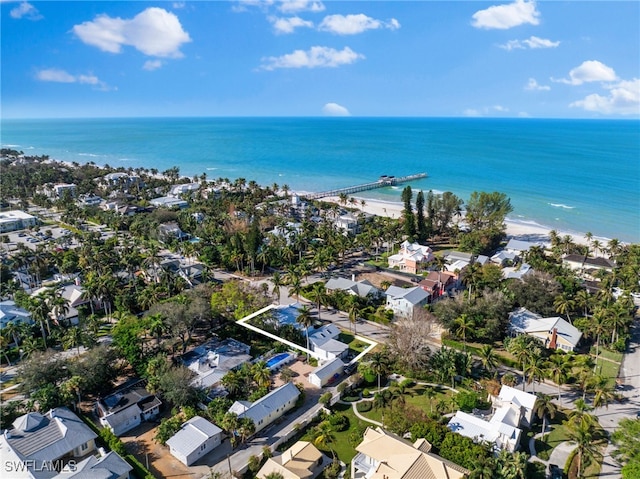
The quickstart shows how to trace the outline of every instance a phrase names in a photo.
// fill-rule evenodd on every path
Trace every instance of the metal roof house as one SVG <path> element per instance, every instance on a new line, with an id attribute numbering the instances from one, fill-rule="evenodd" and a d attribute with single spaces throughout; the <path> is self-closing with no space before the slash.
<path id="1" fill-rule="evenodd" d="M 552 349 L 560 349 L 564 351 L 573 351 L 577 346 L 582 336 L 582 332 L 561 317 L 553 317 L 545 318 L 522 307 L 510 313 L 509 314 L 509 331 L 514 336 L 525 334 L 535 337 L 542 342 L 545 348 Z"/>
<path id="2" fill-rule="evenodd" d="M 2 477 L 10 477 L 14 479 L 51 479 L 74 478 L 121 479 L 128 478 L 132 468 L 116 453 L 103 454 L 100 458 L 94 456 L 96 449 L 95 440 L 97 436 L 81 419 L 65 407 L 52 409 L 44 415 L 37 412 L 31 412 L 17 418 L 10 429 L 5 430 L 0 437 L 0 461 L 2 465 Z"/>
<path id="3" fill-rule="evenodd" d="M 292 383 L 287 383 L 272 391 L 253 403 L 236 401 L 231 407 L 229 411 L 237 414 L 239 418 L 247 417 L 252 419 L 255 425 L 255 432 L 258 432 L 266 427 L 282 416 L 286 412 L 294 407 L 297 400 L 300 395 L 298 388 Z"/>
<path id="4" fill-rule="evenodd" d="M 427 303 L 430 297 L 428 293 L 418 286 L 411 288 L 402 288 L 395 286 L 390 286 L 386 292 L 387 297 L 386 306 L 393 311 L 395 316 L 409 319 L 413 318 L 417 308 L 421 307 Z"/>
<path id="5" fill-rule="evenodd" d="M 309 374 L 308 380 L 312 384 L 320 388 L 329 383 L 331 379 L 338 375 L 342 374 L 345 364 L 339 357 L 337 357 L 321 365 Z"/>
<path id="6" fill-rule="evenodd" d="M 183 424 L 178 432 L 171 437 L 166 443 L 170 449 L 170 453 L 188 467 L 189 466 L 221 444 L 223 432 L 219 427 L 199 416 L 195 416 Z"/>
<path id="7" fill-rule="evenodd" d="M 119 389 L 110 395 L 98 400 L 95 405 L 95 410 L 102 426 L 110 429 L 117 437 L 141 424 L 142 422 L 156 417 L 159 412 L 162 402 L 154 395 L 148 392 L 141 381 L 138 380 L 132 384 L 130 383 Z"/>

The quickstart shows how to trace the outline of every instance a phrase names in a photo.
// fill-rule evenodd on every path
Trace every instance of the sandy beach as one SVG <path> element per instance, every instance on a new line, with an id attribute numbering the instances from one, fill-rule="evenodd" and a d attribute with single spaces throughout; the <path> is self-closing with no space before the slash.
<path id="1" fill-rule="evenodd" d="M 549 233 L 552 229 L 533 223 L 528 223 L 515 221 L 507 219 L 505 223 L 508 238 L 513 238 L 521 240 L 540 242 L 550 244 Z M 366 213 L 385 217 L 389 217 L 397 219 L 402 216 L 403 204 L 399 202 L 389 202 L 378 200 L 365 199 L 365 204 L 363 208 L 360 203 L 361 198 L 354 197 L 359 201 L 354 205 L 347 205 L 348 208 L 354 207 Z M 557 234 L 562 237 L 568 235 L 572 237 L 574 243 L 586 245 L 587 241 L 585 237 L 578 234 L 568 232 L 556 229 Z M 321 200 L 340 204 L 338 197 L 326 197 Z M 607 240 L 605 237 L 600 240 Z"/>

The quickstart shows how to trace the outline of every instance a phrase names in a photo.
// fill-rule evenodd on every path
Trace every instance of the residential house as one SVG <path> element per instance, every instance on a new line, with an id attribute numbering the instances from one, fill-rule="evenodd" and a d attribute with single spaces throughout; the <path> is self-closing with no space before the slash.
<path id="1" fill-rule="evenodd" d="M 295 406 L 297 400 L 300 395 L 298 388 L 292 383 L 287 383 L 275 389 L 253 403 L 246 401 L 236 401 L 228 411 L 237 414 L 239 418 L 249 417 L 254 423 L 256 433 L 268 426 Z"/>
<path id="2" fill-rule="evenodd" d="M 396 286 L 390 286 L 386 292 L 387 298 L 386 307 L 392 310 L 395 317 L 410 319 L 414 318 L 421 308 L 429 302 L 429 294 L 419 286 L 411 288 L 400 288 Z"/>
<path id="3" fill-rule="evenodd" d="M 509 266 L 511 267 L 506 267 L 502 269 L 502 274 L 503 278 L 508 279 L 517 279 L 521 280 L 527 275 L 534 271 L 532 267 L 527 263 L 524 262 L 515 267 Z"/>
<path id="4" fill-rule="evenodd" d="M 87 195 L 80 195 L 78 202 L 79 206 L 98 206 L 103 201 L 101 197 L 90 194 L 85 194 Z"/>
<path id="5" fill-rule="evenodd" d="M 365 432 L 362 441 L 356 448 L 357 453 L 351 463 L 351 479 L 462 479 L 471 472 L 431 452 L 431 444 L 423 438 L 412 443 L 379 427 L 368 427 Z"/>
<path id="6" fill-rule="evenodd" d="M 334 227 L 339 231 L 346 235 L 355 235 L 361 231 L 360 224 L 357 216 L 352 213 L 347 213 L 341 215 L 335 219 L 334 223 Z"/>
<path id="7" fill-rule="evenodd" d="M 67 284 L 58 287 L 58 292 L 66 301 L 67 311 L 62 310 L 56 315 L 55 311 L 51 311 L 50 316 L 53 321 L 62 322 L 66 324 L 72 324 L 77 325 L 79 322 L 79 313 L 78 308 L 86 304 L 89 304 L 91 300 L 86 294 L 85 290 L 77 284 Z M 45 292 L 50 288 L 45 287 L 37 289 L 32 293 L 36 296 Z"/>
<path id="8" fill-rule="evenodd" d="M 532 248 L 535 247 L 544 248 L 544 242 L 535 242 L 513 239 L 515 238 L 511 238 L 505 247 L 505 252 L 512 253 L 521 258 L 525 254 Z"/>
<path id="9" fill-rule="evenodd" d="M 221 342 L 215 339 L 213 339 L 202 345 L 182 355 L 181 361 L 187 368 L 196 373 L 193 383 L 194 385 L 208 389 L 218 385 L 225 374 L 231 370 L 239 368 L 243 363 L 251 361 L 252 358 L 249 353 L 250 347 L 242 342 L 229 338 Z"/>
<path id="10" fill-rule="evenodd" d="M 348 352 L 348 345 L 334 338 L 340 335 L 340 331 L 334 324 L 329 324 L 314 331 L 309 334 L 309 342 L 312 351 L 317 354 L 318 359 L 327 360 L 344 357 Z"/>
<path id="11" fill-rule="evenodd" d="M 13 422 L 12 427 L 4 431 L 0 437 L 0 463 L 2 463 L 2 477 L 10 477 L 14 479 L 51 479 L 97 477 L 120 479 L 128 478 L 132 469 L 117 453 L 111 453 L 100 458 L 93 457 L 96 451 L 95 440 L 97 436 L 82 420 L 67 408 L 54 408 L 45 414 L 31 412 L 19 417 Z"/>
<path id="12" fill-rule="evenodd" d="M 110 173 L 102 177 L 104 182 L 111 186 L 117 186 L 126 189 L 136 185 L 141 186 L 141 178 L 137 175 L 131 175 L 127 173 L 121 172 L 113 172 L 115 173 Z"/>
<path id="13" fill-rule="evenodd" d="M 478 416 L 459 411 L 450 420 L 448 424 L 449 429 L 477 442 L 487 442 L 492 444 L 495 450 L 505 450 L 512 453 L 518 449 L 522 431 L 521 427 L 530 427 L 532 420 L 536 396 L 507 386 L 503 386 L 497 398 L 493 398 L 493 412 L 488 419 L 482 415 Z"/>
<path id="14" fill-rule="evenodd" d="M 453 273 L 446 271 L 431 271 L 426 278 L 417 284 L 429 295 L 429 302 L 433 301 L 439 297 L 448 293 L 457 287 L 458 281 L 457 276 Z"/>
<path id="15" fill-rule="evenodd" d="M 400 245 L 400 249 L 398 253 L 388 257 L 388 264 L 389 268 L 395 268 L 409 273 L 416 274 L 425 269 L 426 267 L 434 258 L 432 250 L 429 246 L 421 245 L 417 243 L 410 243 L 409 241 L 405 241 Z"/>
<path id="16" fill-rule="evenodd" d="M 177 222 L 170 222 L 159 225 L 158 230 L 159 236 L 162 241 L 167 242 L 176 239 L 179 241 L 182 241 L 189 238 L 190 235 L 182 231 Z"/>
<path id="17" fill-rule="evenodd" d="M 188 207 L 188 202 L 184 200 L 169 196 L 164 197 L 160 197 L 150 200 L 150 204 L 153 206 L 171 209 L 183 209 Z"/>
<path id="18" fill-rule="evenodd" d="M 88 478 L 121 479 L 128 479 L 133 476 L 130 474 L 133 469 L 131 465 L 115 452 L 110 452 L 106 453 L 103 449 L 99 449 L 100 456 L 91 456 L 73 465 L 69 464 L 63 468 L 61 472 L 51 479 L 84 479 Z"/>
<path id="19" fill-rule="evenodd" d="M 363 298 L 370 296 L 377 297 L 383 295 L 382 291 L 374 286 L 368 280 L 356 281 L 353 279 L 339 277 L 337 278 L 330 278 L 326 283 L 325 287 L 328 292 L 339 290 L 343 291 L 351 295 L 356 295 Z"/>
<path id="20" fill-rule="evenodd" d="M 310 373 L 308 377 L 309 382 L 318 388 L 322 387 L 336 379 L 343 373 L 345 365 L 343 361 L 339 357 L 335 357 L 334 359 L 327 361 L 319 366 Z"/>
<path id="21" fill-rule="evenodd" d="M 539 340 L 547 349 L 560 349 L 564 351 L 574 351 L 578 344 L 582 336 L 582 332 L 561 317 L 551 317 L 545 318 L 522 307 L 510 313 L 509 314 L 509 330 L 512 336 L 516 336 L 522 334 L 526 334 L 534 337 Z"/>
<path id="22" fill-rule="evenodd" d="M 0 330 L 2 330 L 11 322 L 18 324 L 22 323 L 33 324 L 33 321 L 30 313 L 26 310 L 16 305 L 15 301 L 11 300 L 0 301 Z"/>
<path id="23" fill-rule="evenodd" d="M 222 429 L 203 418 L 199 416 L 195 416 L 184 423 L 178 432 L 165 442 L 169 447 L 170 453 L 186 466 L 189 466 L 221 444 L 223 433 Z"/>
<path id="24" fill-rule="evenodd" d="M 44 188 L 44 194 L 50 198 L 58 199 L 63 198 L 65 194 L 69 194 L 72 198 L 76 196 L 76 192 L 77 186 L 74 184 L 61 183 L 50 186 Z"/>
<path id="25" fill-rule="evenodd" d="M 156 417 L 159 413 L 162 402 L 154 395 L 148 392 L 144 386 L 142 380 L 135 380 L 118 389 L 113 393 L 97 401 L 95 405 L 95 411 L 99 419 L 101 425 L 110 429 L 117 437 L 141 424 L 143 421 L 147 421 Z"/>
<path id="26" fill-rule="evenodd" d="M 34 216 L 19 210 L 12 210 L 10 211 L 0 212 L 0 233 L 5 233 L 29 228 L 38 225 L 38 219 Z"/>
<path id="27" fill-rule="evenodd" d="M 498 265 L 502 267 L 514 264 L 518 260 L 518 255 L 514 252 L 510 252 L 505 250 L 501 250 L 494 254 L 490 259 L 491 262 Z"/>
<path id="28" fill-rule="evenodd" d="M 572 270 L 580 273 L 589 279 L 597 279 L 597 272 L 601 270 L 608 272 L 612 272 L 615 266 L 614 262 L 607 258 L 601 257 L 597 257 L 593 258 L 588 256 L 575 254 L 568 254 L 563 259 L 563 264 Z"/>
<path id="29" fill-rule="evenodd" d="M 174 185 L 169 192 L 169 196 L 178 197 L 184 194 L 190 194 L 199 190 L 201 186 L 200 183 L 188 183 L 182 184 Z"/>
<path id="30" fill-rule="evenodd" d="M 318 450 L 311 442 L 303 441 L 298 441 L 280 455 L 268 458 L 266 462 L 256 476 L 259 479 L 263 479 L 270 474 L 278 473 L 285 479 L 312 479 L 320 476 L 325 467 L 332 463 L 331 459 Z"/>
<path id="31" fill-rule="evenodd" d="M 295 222 L 288 222 L 283 225 L 276 225 L 269 233 L 274 236 L 282 238 L 286 241 L 287 245 L 291 245 L 293 242 L 295 237 L 301 233 L 302 229 L 302 224 Z M 268 239 L 265 240 L 268 241 Z"/>
<path id="32" fill-rule="evenodd" d="M 474 255 L 470 253 L 461 252 L 457 251 L 447 251 L 442 254 L 446 261 L 446 267 L 447 271 L 452 272 L 459 272 L 461 271 L 474 261 Z"/>

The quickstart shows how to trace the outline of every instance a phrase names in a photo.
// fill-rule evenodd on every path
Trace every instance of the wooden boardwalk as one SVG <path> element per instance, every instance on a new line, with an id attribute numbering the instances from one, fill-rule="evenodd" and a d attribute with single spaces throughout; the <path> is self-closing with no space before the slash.
<path id="1" fill-rule="evenodd" d="M 407 182 L 425 178 L 427 177 L 427 173 L 419 173 L 401 177 L 389 176 L 381 176 L 377 181 L 343 188 L 308 194 L 304 196 L 309 199 L 317 199 L 332 196 L 338 196 L 341 194 L 351 194 L 359 192 L 388 186 L 392 186 Z"/>

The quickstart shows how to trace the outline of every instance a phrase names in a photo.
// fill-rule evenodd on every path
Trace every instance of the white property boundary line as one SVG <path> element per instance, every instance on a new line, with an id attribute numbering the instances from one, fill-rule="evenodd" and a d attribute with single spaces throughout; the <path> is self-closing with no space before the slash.
<path id="1" fill-rule="evenodd" d="M 269 338 L 275 340 L 292 348 L 300 351 L 311 356 L 320 361 L 324 359 L 317 354 L 310 350 L 278 336 L 263 330 L 248 323 L 248 321 L 273 309 L 278 309 L 278 305 L 271 304 L 237 321 L 238 324 L 252 331 L 256 332 Z M 369 344 L 369 346 L 352 360 L 347 364 L 349 365 L 354 364 L 367 354 L 379 344 L 374 341 L 370 340 L 361 336 L 354 336 L 355 339 Z"/>

